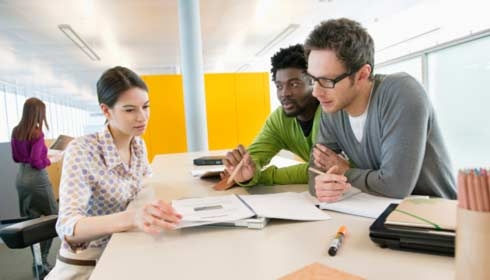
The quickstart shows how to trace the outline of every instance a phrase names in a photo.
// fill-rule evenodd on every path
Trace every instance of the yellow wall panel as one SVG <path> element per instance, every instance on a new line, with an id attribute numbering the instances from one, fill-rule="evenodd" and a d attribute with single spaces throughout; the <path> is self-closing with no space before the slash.
<path id="1" fill-rule="evenodd" d="M 150 119 L 147 130 L 143 136 L 148 148 L 148 152 L 150 161 L 153 159 L 154 155 L 159 154 L 187 152 L 186 141 L 184 103 L 184 99 L 182 85 L 182 79 L 181 75 L 153 75 L 151 76 L 141 76 L 149 88 L 150 104 Z"/>
<path id="2" fill-rule="evenodd" d="M 233 148 L 238 144 L 237 125 L 237 116 L 235 88 L 235 74 L 205 74 L 206 111 L 207 115 L 208 146 L 210 150 L 227 149 Z"/>
<path id="3" fill-rule="evenodd" d="M 270 107 L 268 73 L 242 73 L 240 74 L 236 74 L 236 89 L 235 89 L 237 101 L 237 115 L 238 141 L 246 146 L 250 145 L 251 143 L 262 127 L 266 119 L 270 113 Z"/>
<path id="4" fill-rule="evenodd" d="M 269 87 L 269 78 L 268 73 L 244 73 L 236 74 L 225 73 L 221 74 L 204 74 L 205 84 L 206 106 L 208 137 L 208 146 L 210 150 L 230 149 L 239 144 L 249 145 L 260 130 L 270 112 Z M 151 116 L 147 131 L 143 136 L 147 144 L 150 161 L 157 154 L 187 152 L 186 143 L 184 101 L 182 79 L 181 75 L 153 75 L 142 77 L 149 87 Z"/>

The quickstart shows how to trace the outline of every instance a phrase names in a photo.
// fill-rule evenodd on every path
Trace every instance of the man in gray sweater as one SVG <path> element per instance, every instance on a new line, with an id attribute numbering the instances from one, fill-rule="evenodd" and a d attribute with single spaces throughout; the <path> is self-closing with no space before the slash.
<path id="1" fill-rule="evenodd" d="M 338 200 L 346 190 L 352 186 L 372 194 L 396 198 L 403 198 L 409 195 L 425 195 L 455 199 L 456 195 L 455 185 L 448 153 L 444 145 L 441 131 L 436 119 L 434 110 L 424 89 L 414 78 L 404 73 L 389 75 L 373 75 L 374 57 L 374 44 L 372 38 L 359 23 L 345 18 L 323 22 L 311 32 L 305 43 L 305 51 L 308 58 L 308 66 L 307 75 L 314 80 L 313 95 L 319 100 L 323 110 L 317 140 L 309 166 L 327 173 L 319 175 L 310 171 L 309 185 L 311 193 L 317 196 L 320 201 L 332 202 Z M 340 153 L 346 154 L 351 164 L 339 154 Z"/>

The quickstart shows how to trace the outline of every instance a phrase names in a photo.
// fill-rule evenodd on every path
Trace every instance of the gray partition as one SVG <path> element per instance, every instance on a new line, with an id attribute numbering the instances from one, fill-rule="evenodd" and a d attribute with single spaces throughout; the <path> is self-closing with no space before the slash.
<path id="1" fill-rule="evenodd" d="M 20 217 L 17 192 L 15 186 L 15 180 L 17 173 L 17 164 L 13 161 L 11 153 L 10 142 L 0 143 L 0 211 L 0 220 L 7 219 L 16 218 Z"/>

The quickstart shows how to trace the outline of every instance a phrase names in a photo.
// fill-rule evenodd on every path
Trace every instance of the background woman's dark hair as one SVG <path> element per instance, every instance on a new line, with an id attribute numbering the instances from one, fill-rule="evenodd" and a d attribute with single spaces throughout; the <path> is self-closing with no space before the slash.
<path id="1" fill-rule="evenodd" d="M 337 58 L 343 62 L 346 70 L 351 72 L 359 70 L 364 64 L 369 64 L 372 69 L 370 78 L 372 78 L 374 71 L 374 42 L 372 38 L 366 30 L 360 23 L 346 18 L 334 19 L 322 22 L 314 28 L 307 38 L 304 46 L 306 57 L 308 57 L 311 50 L 320 50 L 327 49 L 335 51 Z"/>
<path id="2" fill-rule="evenodd" d="M 276 77 L 276 72 L 281 69 L 294 68 L 306 71 L 307 69 L 307 63 L 304 52 L 303 45 L 299 44 L 295 44 L 286 48 L 282 48 L 276 53 L 272 56 L 271 61 L 272 69 L 271 67 L 272 79 L 274 82 Z"/>
<path id="3" fill-rule="evenodd" d="M 50 129 L 46 119 L 46 106 L 40 99 L 36 98 L 30 98 L 25 101 L 23 108 L 22 117 L 18 125 L 13 129 L 12 134 L 12 138 L 20 140 L 31 140 L 39 138 L 42 131 L 43 122 L 47 129 Z"/>
<path id="4" fill-rule="evenodd" d="M 117 101 L 121 93 L 122 93 L 129 89 L 136 87 L 146 91 L 148 91 L 146 84 L 144 82 L 136 73 L 129 69 L 121 66 L 117 66 L 107 70 L 102 74 L 97 83 L 97 92 L 98 100 L 99 104 L 105 104 L 111 109 Z"/>

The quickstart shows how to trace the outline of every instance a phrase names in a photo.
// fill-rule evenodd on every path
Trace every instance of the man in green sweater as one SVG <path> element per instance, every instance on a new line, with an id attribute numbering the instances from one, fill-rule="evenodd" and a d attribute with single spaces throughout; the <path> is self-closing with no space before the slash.
<path id="1" fill-rule="evenodd" d="M 228 173 L 232 173 L 239 162 L 243 160 L 243 164 L 238 170 L 234 179 L 241 186 L 284 184 L 304 184 L 308 182 L 308 163 L 312 147 L 316 138 L 321 111 L 318 101 L 312 95 L 311 79 L 305 76 L 307 66 L 303 46 L 298 44 L 280 50 L 271 58 L 272 70 L 272 80 L 276 86 L 278 98 L 281 104 L 267 119 L 262 129 L 247 150 L 241 144 L 235 149 L 227 153 L 224 162 Z M 263 169 L 277 153 L 282 149 L 290 151 L 306 162 L 283 168 L 272 166 Z"/>

